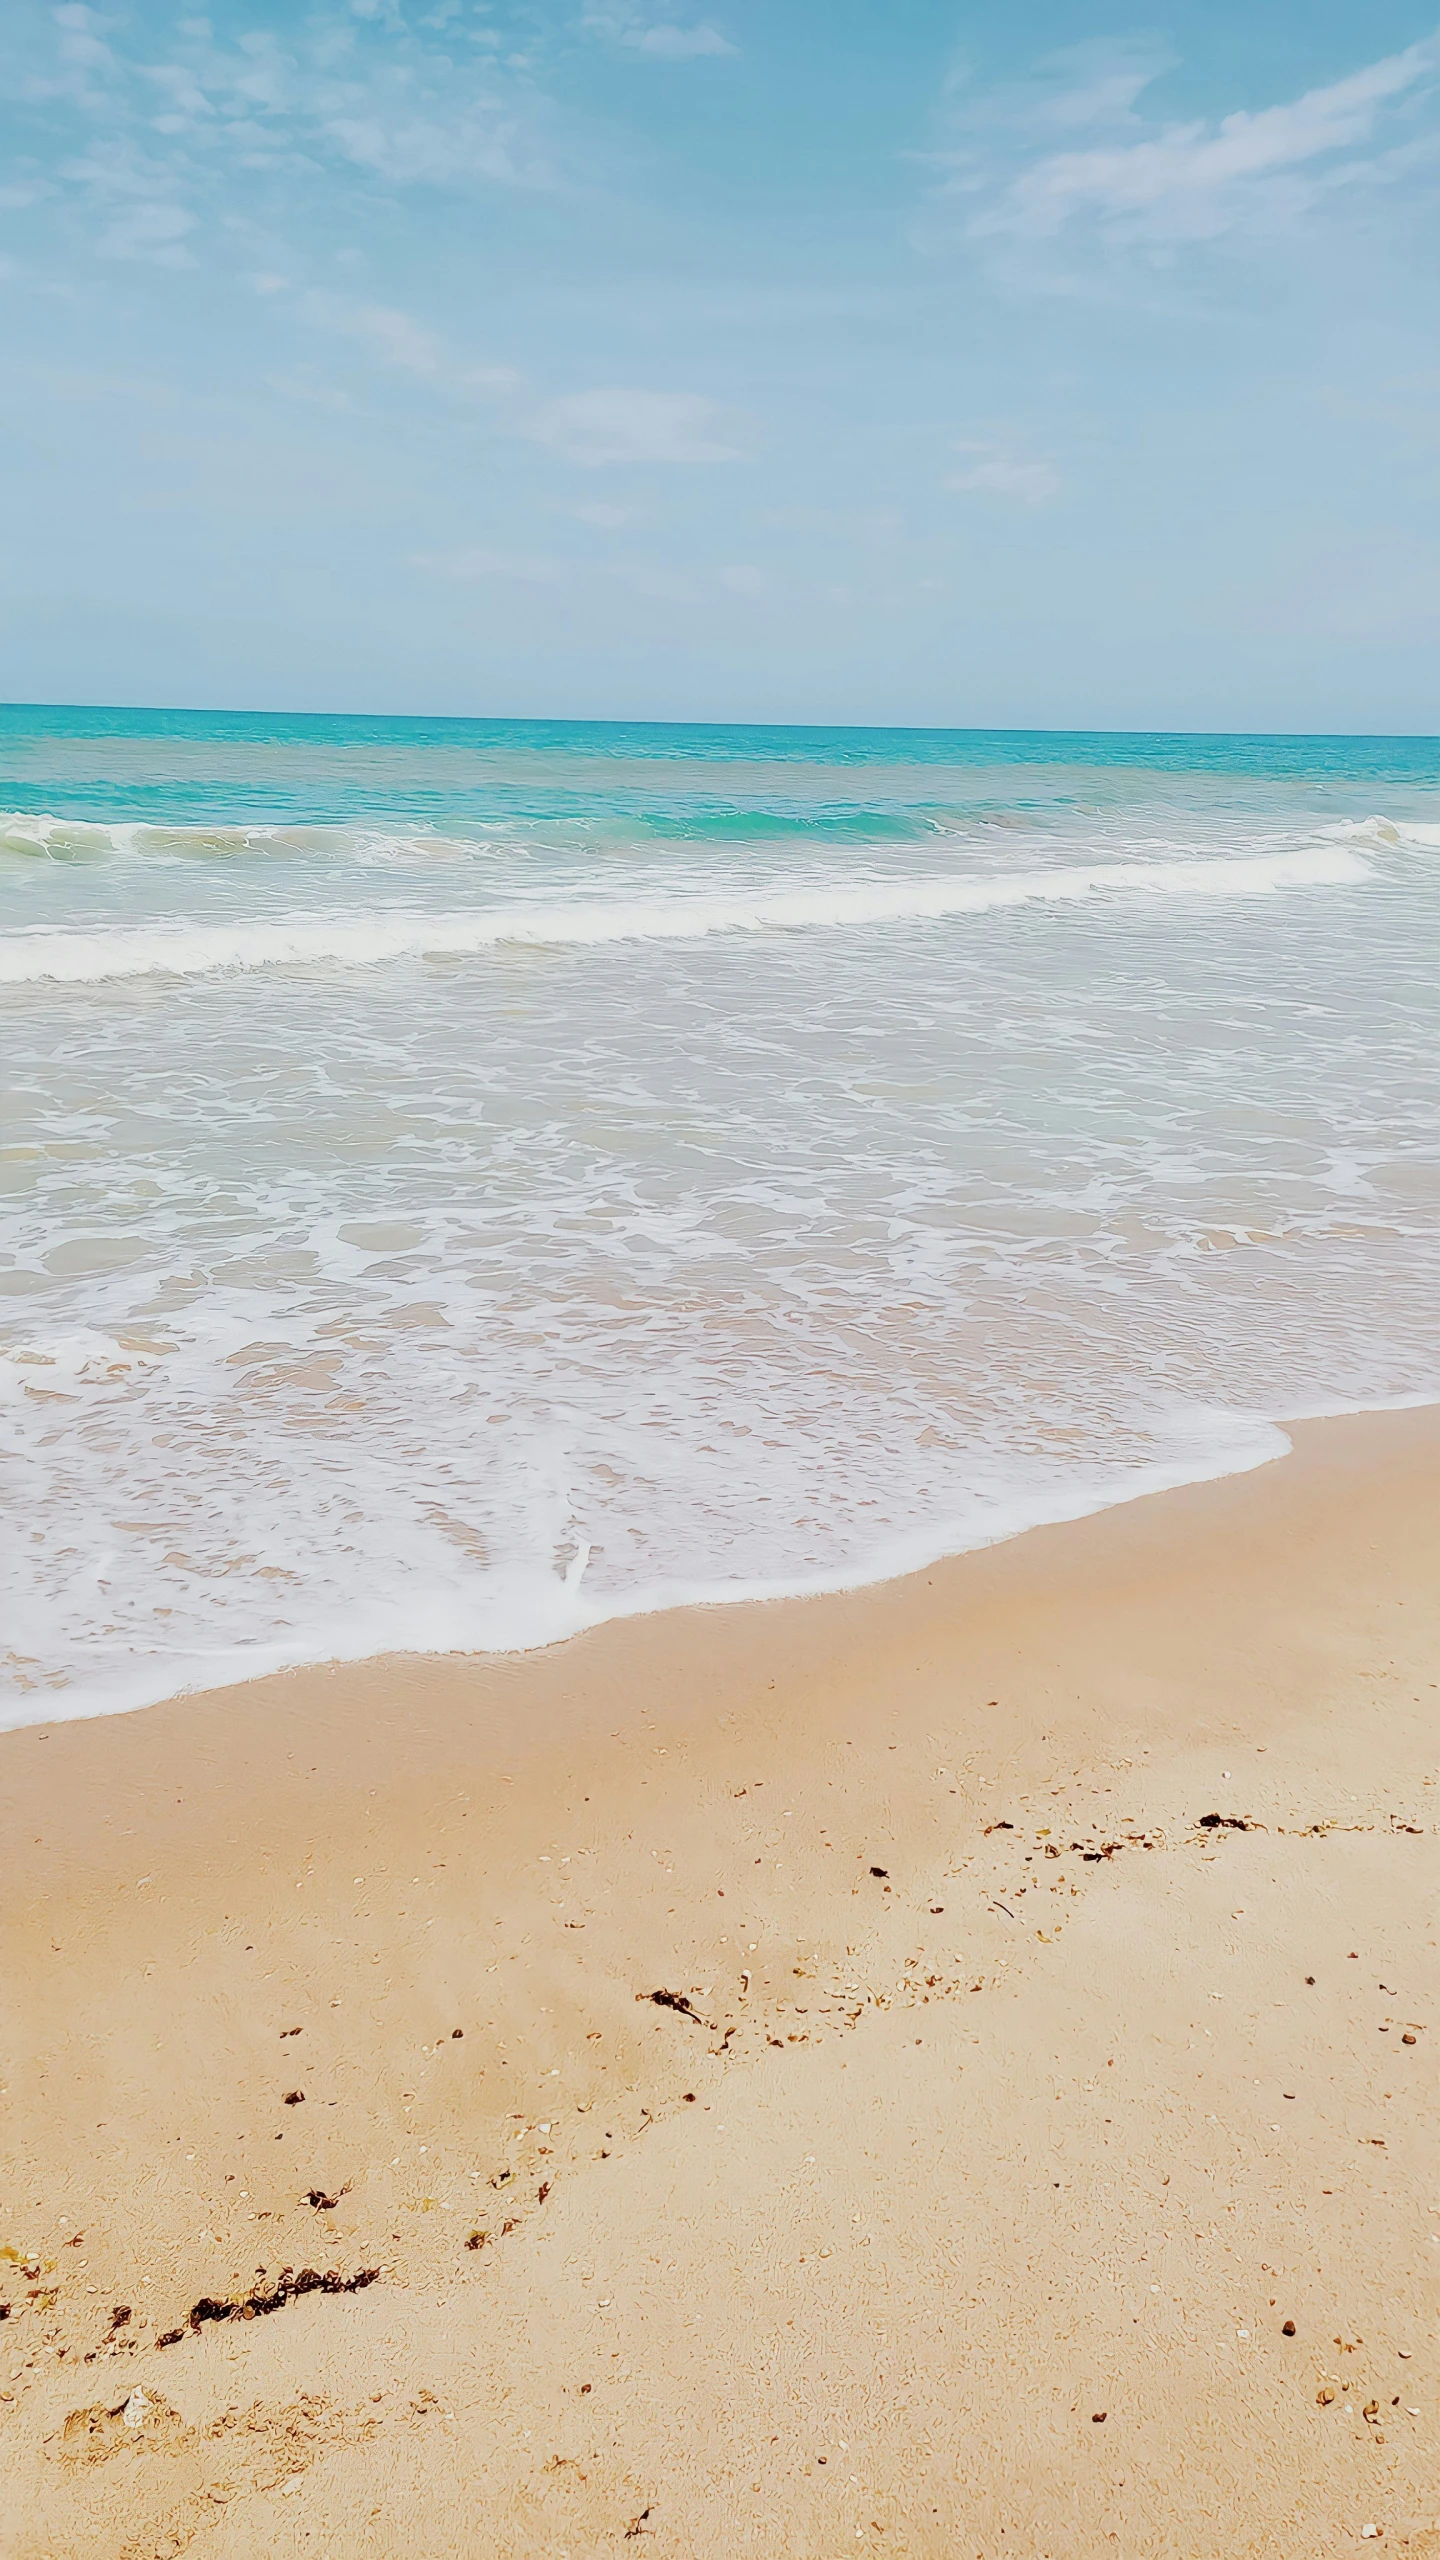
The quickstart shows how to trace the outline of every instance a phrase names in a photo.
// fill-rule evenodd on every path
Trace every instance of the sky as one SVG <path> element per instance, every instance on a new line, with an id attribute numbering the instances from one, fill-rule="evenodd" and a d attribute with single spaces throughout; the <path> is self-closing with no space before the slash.
<path id="1" fill-rule="evenodd" d="M 0 699 L 411 713 L 1071 727 L 1417 732 L 1440 730 L 1440 38 L 1430 0 L 1173 0 L 1142 16 L 1083 0 L 345 0 L 228 0 L 216 10 L 9 0 L 0 16 Z"/>

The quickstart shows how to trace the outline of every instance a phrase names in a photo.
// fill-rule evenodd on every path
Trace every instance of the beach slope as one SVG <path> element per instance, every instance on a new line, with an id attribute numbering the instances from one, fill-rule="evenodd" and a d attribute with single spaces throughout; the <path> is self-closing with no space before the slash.
<path id="1" fill-rule="evenodd" d="M 382 1660 L 3 1738 L 4 2170 L 0 2272 L 0 2545 L 6 2560 L 256 2560 L 256 2555 L 577 2560 L 633 2546 L 662 2560 L 831 2560 L 844 2550 L 974 2560 L 1233 2560 L 1382 2547 L 1440 2554 L 1439 2033 L 1440 1414 L 1426 1410 L 1304 1426 L 1281 1463 L 1022 1538 L 877 1590 L 811 1602 L 687 1612 L 612 1627 L 534 1658 Z"/>

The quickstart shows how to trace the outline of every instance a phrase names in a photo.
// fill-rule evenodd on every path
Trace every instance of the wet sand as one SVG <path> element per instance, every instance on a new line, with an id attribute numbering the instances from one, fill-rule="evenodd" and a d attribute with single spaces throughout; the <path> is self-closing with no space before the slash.
<path id="1" fill-rule="evenodd" d="M 5 2120 L 0 2250 L 0 2548 L 9 2560 L 255 2560 L 255 2554 L 577 2559 L 633 2546 L 662 2560 L 830 2560 L 849 2549 L 960 2560 L 1330 2553 L 1362 2542 L 1440 2555 L 1440 1954 L 1440 1412 L 1303 1426 L 1292 1458 L 1236 1480 L 1161 1496 L 853 1596 L 633 1621 L 526 1660 L 404 1659 L 304 1673 L 112 1719 L 2 1737 Z"/>

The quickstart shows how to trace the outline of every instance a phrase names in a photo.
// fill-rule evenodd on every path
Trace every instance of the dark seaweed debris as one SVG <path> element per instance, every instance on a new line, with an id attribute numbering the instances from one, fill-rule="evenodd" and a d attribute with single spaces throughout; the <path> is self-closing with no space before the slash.
<path id="1" fill-rule="evenodd" d="M 380 2268 L 371 2266 L 345 2278 L 333 2270 L 323 2273 L 307 2267 L 297 2273 L 285 2268 L 272 2287 L 254 2289 L 249 2295 L 225 2300 L 204 2296 L 191 2307 L 187 2323 L 193 2332 L 206 2322 L 265 2316 L 310 2293 L 353 2294 L 378 2281 Z"/>
<path id="2" fill-rule="evenodd" d="M 1209 1830 L 1230 1829 L 1247 1833 L 1253 1826 L 1249 1821 L 1239 1817 L 1225 1816 L 1212 1812 L 1199 1817 L 1198 1827 Z"/>
<path id="3" fill-rule="evenodd" d="M 637 1995 L 641 1999 L 648 1999 L 654 2004 L 671 2010 L 688 2018 L 693 2022 L 709 2029 L 709 2022 L 705 2021 L 695 2009 L 687 1996 L 661 1988 L 650 1993 Z"/>

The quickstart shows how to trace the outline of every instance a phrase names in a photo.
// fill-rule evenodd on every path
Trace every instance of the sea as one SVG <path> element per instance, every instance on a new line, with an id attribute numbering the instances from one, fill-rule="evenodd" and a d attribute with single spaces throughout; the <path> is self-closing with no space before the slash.
<path id="1" fill-rule="evenodd" d="M 15 707 L 0 711 L 0 952 L 7 1199 L 0 1265 L 4 1709 L 12 1724 L 117 1710 L 285 1666 L 385 1652 L 531 1649 L 629 1612 L 853 1586 L 1155 1489 L 1247 1468 L 1283 1451 L 1287 1419 L 1440 1396 L 1440 742 L 1419 738 L 1244 737 L 614 724 Z"/>

